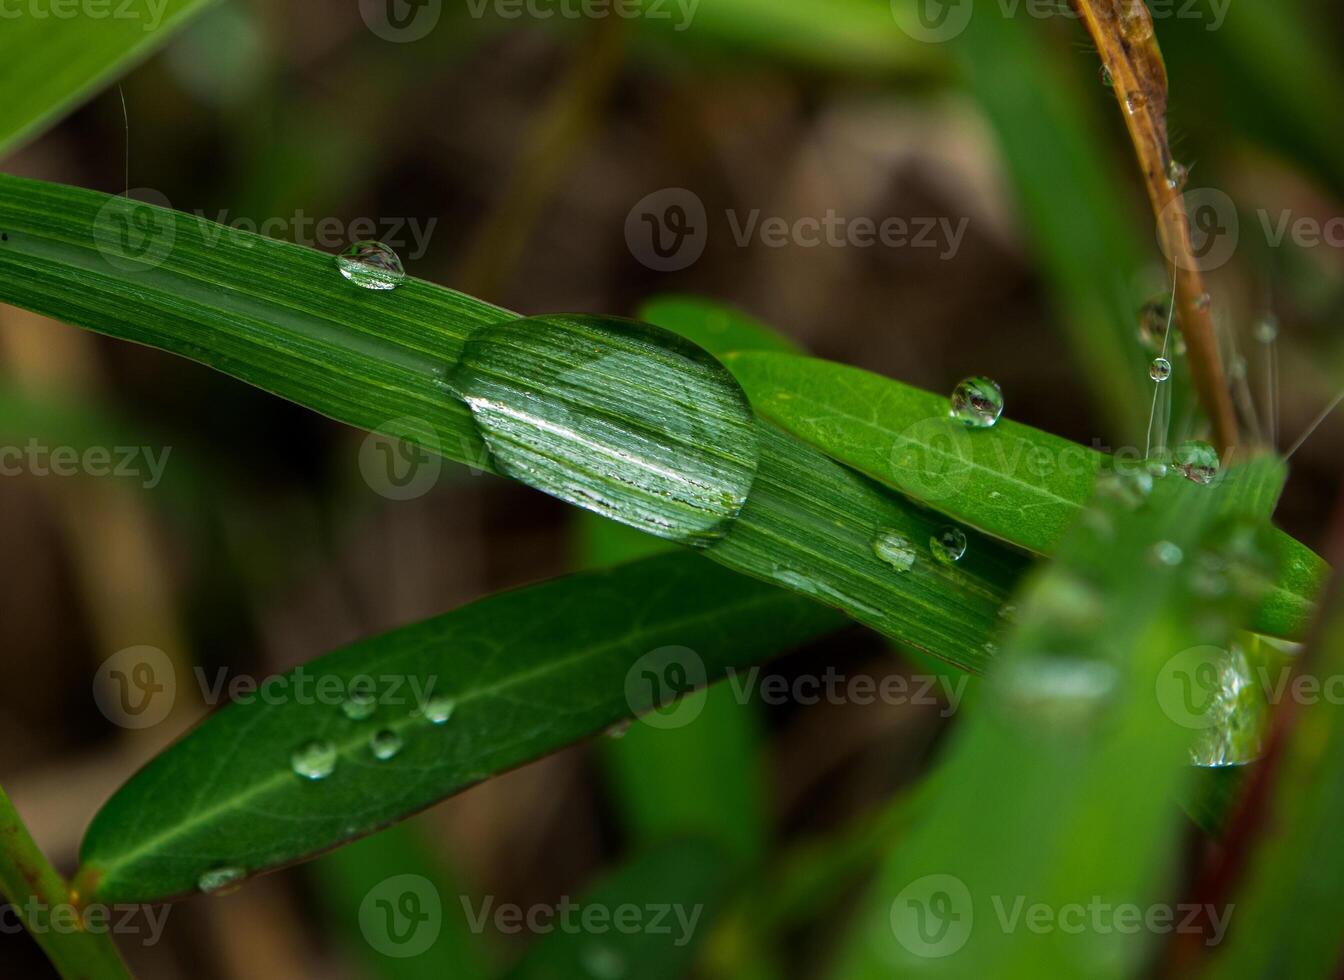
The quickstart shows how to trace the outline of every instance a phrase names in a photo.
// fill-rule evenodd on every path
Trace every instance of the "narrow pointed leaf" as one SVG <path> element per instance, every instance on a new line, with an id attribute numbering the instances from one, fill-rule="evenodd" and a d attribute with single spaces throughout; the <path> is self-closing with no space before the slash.
<path id="1" fill-rule="evenodd" d="M 1146 501 L 1110 495 L 1098 502 L 1024 591 L 1019 622 L 985 682 L 977 712 L 960 731 L 937 778 L 937 795 L 892 852 L 832 976 L 840 980 L 872 980 L 915 972 L 934 978 L 1084 976 L 1098 979 L 1140 976 L 1175 911 L 1177 847 L 1185 823 L 1174 798 L 1190 777 L 1190 752 L 1208 702 L 1182 700 L 1182 670 L 1232 640 L 1267 572 L 1256 550 L 1245 553 L 1256 586 L 1215 594 L 1197 577 L 1210 558 L 1228 559 L 1229 523 L 1262 531 L 1282 485 L 1284 469 L 1278 461 L 1264 460 L 1233 470 L 1219 487 L 1201 487 L 1177 477 L 1159 481 Z"/>
<path id="2" fill-rule="evenodd" d="M 937 510 L 1019 548 L 1041 555 L 1053 553 L 1092 495 L 1097 476 L 1118 462 L 1139 460 L 1138 447 L 1115 457 L 1003 418 L 990 430 L 972 431 L 949 417 L 948 399 L 859 369 L 808 357 L 766 352 L 730 354 L 725 361 L 749 394 L 754 410 L 832 457 Z M 1282 576 L 1254 619 L 1254 629 L 1273 636 L 1300 637 L 1313 617 L 1315 600 L 1329 571 L 1319 556 L 1285 534 L 1275 534 L 1283 555 Z"/>
<path id="3" fill-rule="evenodd" d="M 693 686 L 770 656 L 838 624 L 834 613 L 679 553 L 492 596 L 454 612 L 340 649 L 270 683 L 254 698 L 224 707 L 133 777 L 97 814 L 82 845 L 80 881 L 87 892 L 106 902 L 154 901 L 193 892 L 209 872 L 258 873 L 302 859 L 395 822 L 457 791 L 602 730 Z M 315 742 L 336 752 L 334 768 L 326 778 L 304 778 L 292 764 L 292 753 Z M 362 676 L 371 678 L 378 705 L 368 718 L 351 719 L 343 707 Z M 403 748 L 384 762 L 375 757 L 371 738 L 384 730 L 398 737 Z M 644 666 L 666 682 L 629 677 L 646 655 L 663 650 Z M 426 718 L 425 700 L 451 714 L 438 725 Z"/>
<path id="4" fill-rule="evenodd" d="M 488 346 L 486 335 L 517 320 L 510 312 L 412 278 L 393 291 L 362 290 L 339 275 L 332 256 L 167 210 L 87 191 L 0 175 L 0 299 L 91 329 L 179 353 L 337 419 L 394 436 L 486 471 L 500 470 L 462 396 L 464 359 Z M 1007 550 L 977 537 L 966 559 L 952 567 L 930 562 L 926 546 L 940 521 L 767 425 L 759 425 L 759 459 L 746 504 L 706 553 L 723 564 L 834 606 L 907 646 L 974 670 L 988 660 L 983 645 L 1024 562 Z M 548 362 L 519 359 L 500 377 L 498 359 L 487 352 L 468 365 L 472 380 L 493 372 L 501 386 L 539 409 L 551 435 L 564 428 L 556 411 L 562 407 L 588 431 L 629 402 L 600 403 L 607 394 L 591 375 L 576 382 Z M 715 373 L 702 356 L 663 342 L 659 366 L 611 375 L 649 406 L 661 406 L 693 433 L 703 420 L 687 395 L 692 374 L 703 380 Z M 551 493 L 598 502 L 628 490 L 615 474 L 595 491 L 591 474 L 565 468 L 583 462 L 560 453 L 561 439 L 542 447 L 515 439 L 512 475 L 523 475 L 534 463 L 553 475 L 551 481 L 528 480 Z M 885 531 L 904 535 L 924 558 L 906 575 L 876 558 L 872 541 Z M 547 329 L 570 328 L 577 345 L 611 326 L 604 317 L 552 317 L 533 320 Z M 634 449 L 639 434 L 633 425 L 606 441 L 609 460 Z M 545 349 L 580 367 L 595 354 L 550 343 Z M 573 400 L 585 384 L 593 399 L 584 405 Z M 713 454 L 715 445 L 697 444 L 697 450 Z"/>
<path id="5" fill-rule="evenodd" d="M 160 45 L 189 18 L 207 7 L 211 0 L 118 0 L 103 6 L 103 16 L 64 7 L 64 15 L 55 5 L 32 3 L 15 4 L 6 8 L 0 40 L 0 90 L 11 95 L 0 103 L 0 156 L 102 87 L 119 72 Z"/>

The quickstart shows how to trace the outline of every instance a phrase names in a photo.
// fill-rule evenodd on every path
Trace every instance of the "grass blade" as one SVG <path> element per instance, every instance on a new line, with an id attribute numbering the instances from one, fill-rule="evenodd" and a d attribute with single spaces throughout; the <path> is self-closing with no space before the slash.
<path id="1" fill-rule="evenodd" d="M 40 6 L 31 4 L 27 15 L 6 12 L 4 32 L 0 37 L 0 90 L 12 94 L 0 106 L 0 157 L 110 82 L 117 74 L 164 42 L 178 27 L 207 7 L 210 0 L 121 0 L 106 7 L 106 16 L 61 16 L 53 9 L 38 17 Z"/>
<path id="2" fill-rule="evenodd" d="M 70 323 L 181 354 L 341 421 L 395 435 L 486 471 L 496 469 L 469 409 L 448 387 L 471 338 L 517 318 L 506 311 L 425 282 L 410 280 L 390 294 L 357 289 L 335 272 L 331 256 L 163 209 L 76 189 L 0 175 L 0 298 Z M 949 567 L 921 561 L 912 574 L 897 574 L 873 554 L 873 539 L 881 532 L 900 533 L 920 548 L 939 527 L 937 520 L 764 424 L 757 438 L 760 458 L 750 498 L 725 538 L 706 551 L 713 560 L 834 606 L 909 647 L 974 670 L 985 663 L 984 642 L 1024 562 L 1006 550 L 977 540 L 968 560 Z M 701 419 L 684 399 L 685 376 L 672 371 L 644 379 L 667 387 L 661 404 L 676 405 L 693 426 Z M 545 371 L 546 365 L 529 362 L 518 369 Z M 564 466 L 546 459 L 553 474 Z M 607 489 L 623 492 L 616 480 Z"/>
<path id="3" fill-rule="evenodd" d="M 939 791 L 915 829 L 889 857 L 854 940 L 845 947 L 834 976 L 848 980 L 883 978 L 915 971 L 935 977 L 1137 976 L 1155 932 L 1118 926 L 1104 910 L 1157 906 L 1170 887 L 1181 820 L 1172 797 L 1189 776 L 1190 728 L 1182 727 L 1163 686 L 1174 658 L 1202 644 L 1226 645 L 1250 605 L 1248 592 L 1211 598 L 1199 591 L 1193 570 L 1226 540 L 1224 521 L 1263 523 L 1276 500 L 1285 473 L 1281 463 L 1266 459 L 1232 471 L 1220 487 L 1202 487 L 1181 479 L 1159 481 L 1145 502 L 1101 500 L 1024 593 L 1020 624 L 986 681 L 977 714 L 964 725 L 937 776 Z M 1172 563 L 1169 548 L 1180 548 L 1185 559 Z M 1153 560 L 1160 541 L 1164 560 Z"/>
<path id="4" fill-rule="evenodd" d="M 1119 460 L 1137 461 L 1137 448 L 1113 457 L 1006 419 L 986 431 L 972 432 L 948 416 L 947 399 L 856 368 L 812 358 L 786 354 L 746 352 L 725 359 L 759 413 L 834 458 L 972 527 L 1038 555 L 1052 554 L 1093 493 L 1097 476 Z M 1254 619 L 1254 629 L 1270 635 L 1301 638 L 1314 615 L 1315 601 L 1329 570 L 1319 557 L 1289 536 L 1275 532 L 1283 557 L 1282 576 Z"/>
<path id="5" fill-rule="evenodd" d="M 372 832 L 491 776 L 596 733 L 668 697 L 721 675 L 731 666 L 746 666 L 837 625 L 835 614 L 680 553 L 493 596 L 443 616 L 345 647 L 270 683 L 276 694 L 226 706 L 135 775 L 98 814 L 82 844 L 80 882 L 84 892 L 106 902 L 154 901 L 195 892 L 210 872 L 256 873 L 288 864 Z M 663 686 L 627 684 L 629 673 L 644 654 L 670 647 L 695 651 L 680 679 L 659 659 L 646 665 L 650 671 L 666 668 Z M 291 766 L 291 753 L 314 742 L 336 751 L 335 771 L 328 778 L 302 779 Z M 369 677 L 380 701 L 370 718 L 351 719 L 342 706 L 361 677 Z M 405 747 L 387 762 L 373 757 L 371 737 L 382 730 L 397 733 Z M 420 710 L 424 699 L 450 699 L 451 718 L 436 726 Z"/>

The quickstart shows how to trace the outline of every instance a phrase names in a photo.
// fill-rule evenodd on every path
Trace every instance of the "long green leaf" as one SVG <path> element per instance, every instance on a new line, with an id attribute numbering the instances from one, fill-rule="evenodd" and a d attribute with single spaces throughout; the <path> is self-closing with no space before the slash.
<path id="1" fill-rule="evenodd" d="M 344 422 L 380 430 L 488 471 L 497 467 L 465 402 L 454 391 L 471 336 L 473 380 L 498 367 L 481 335 L 516 319 L 506 311 L 413 278 L 391 293 L 359 289 L 336 273 L 331 256 L 162 209 L 77 189 L 0 176 L 0 298 L 75 324 L 182 354 Z M 1007 550 L 976 538 L 966 559 L 954 566 L 929 561 L 926 544 L 939 527 L 938 519 L 871 484 L 768 425 L 758 425 L 756 472 L 745 507 L 707 554 L 720 563 L 832 605 L 903 644 L 974 670 L 988 659 L 982 647 L 1024 562 Z M 660 369 L 610 377 L 650 405 L 668 406 L 694 430 L 702 420 L 686 393 L 693 373 L 702 385 L 721 384 L 701 358 L 673 350 Z M 492 378 L 552 413 L 575 406 L 530 382 L 554 382 L 567 400 L 584 394 L 551 362 L 520 359 L 508 367 L 525 374 Z M 902 534 L 926 558 L 900 575 L 873 553 L 873 542 L 879 534 Z M 579 346 L 604 329 L 602 322 L 570 317 L 539 321 L 544 329 L 569 329 Z M 545 488 L 573 499 L 580 491 L 566 482 L 565 467 L 576 461 L 558 456 L 540 460 L 552 477 Z M 546 344 L 544 349 L 578 366 L 592 357 L 586 348 Z M 599 400 L 612 401 L 600 379 L 586 378 L 595 417 Z M 535 453 L 510 468 L 516 476 L 537 461 Z M 614 477 L 597 497 L 626 490 Z M 602 409 L 620 416 L 623 402 Z"/>
<path id="2" fill-rule="evenodd" d="M 508 980 L 571 980 L 582 977 L 637 977 L 641 980 L 679 980 L 687 976 L 726 898 L 731 876 L 722 854 L 713 847 L 692 839 L 670 842 L 647 851 L 604 879 L 575 903 L 566 919 L 533 947 L 518 966 L 507 974 Z"/>
<path id="3" fill-rule="evenodd" d="M 162 43 L 188 19 L 208 6 L 210 0 L 115 0 L 101 5 L 101 12 L 74 4 L 21 3 L 7 6 L 0 35 L 0 91 L 8 94 L 0 104 L 0 156 L 106 84 L 118 73 Z"/>
<path id="4" fill-rule="evenodd" d="M 1344 818 L 1344 722 L 1336 696 L 1330 693 L 1344 675 L 1344 605 L 1338 583 L 1332 586 L 1328 613 L 1285 692 L 1285 702 L 1278 707 L 1291 722 L 1269 786 L 1269 814 L 1257 824 L 1263 833 L 1255 842 L 1248 876 L 1240 894 L 1233 896 L 1236 910 L 1228 945 L 1222 949 L 1209 975 L 1220 980 L 1264 980 L 1273 976 L 1324 977 L 1337 975 L 1344 949 L 1338 926 L 1344 911 L 1344 894 L 1339 886 L 1344 873 L 1344 849 L 1339 846 L 1339 829 Z"/>
<path id="5" fill-rule="evenodd" d="M 949 416 L 947 399 L 850 366 L 789 354 L 747 352 L 727 356 L 726 362 L 747 392 L 756 411 L 832 457 L 933 508 L 997 538 L 1036 554 L 1052 554 L 1091 496 L 1098 476 L 1119 462 L 1139 460 L 1139 446 L 1111 456 L 1006 419 L 986 431 L 970 431 Z M 1313 617 L 1316 598 L 1329 571 L 1324 562 L 1306 547 L 1281 532 L 1276 536 L 1284 557 L 1282 576 L 1254 620 L 1254 629 L 1270 635 L 1300 638 Z"/>
<path id="6" fill-rule="evenodd" d="M 210 874 L 253 874 L 299 860 L 392 823 L 462 789 L 597 732 L 735 667 L 749 665 L 838 624 L 836 614 L 728 572 L 689 554 L 675 554 L 493 596 L 446 615 L 354 644 L 291 672 L 249 700 L 228 705 L 134 776 L 97 815 L 82 846 L 80 882 L 97 898 L 113 902 L 158 900 L 195 891 Z M 305 779 L 290 765 L 293 752 L 315 746 L 336 751 L 335 771 L 326 778 Z M 362 683 L 380 698 L 371 717 L 352 719 L 346 710 Z M 385 731 L 405 746 L 387 762 L 374 758 L 372 737 Z M 433 724 L 425 700 L 450 718 Z M 652 680 L 636 670 L 645 655 Z"/>
<path id="7" fill-rule="evenodd" d="M 1167 919 L 1155 919 L 1176 882 L 1174 860 L 1182 824 L 1173 796 L 1188 777 L 1191 738 L 1200 716 L 1184 712 L 1178 672 L 1208 644 L 1225 646 L 1255 600 L 1250 594 L 1267 573 L 1254 549 L 1238 553 L 1258 571 L 1240 588 L 1216 595 L 1198 578 L 1211 560 L 1228 561 L 1229 521 L 1261 529 L 1278 496 L 1285 470 L 1277 461 L 1265 460 L 1234 469 L 1220 487 L 1201 487 L 1179 478 L 1159 481 L 1145 501 L 1116 491 L 1095 507 L 1025 591 L 1019 625 L 987 679 L 979 710 L 960 731 L 938 780 L 939 794 L 888 859 L 852 942 L 845 947 L 834 975 L 845 980 L 867 980 L 917 972 L 932 977 L 1136 977 L 1177 910 L 1166 906 Z"/>

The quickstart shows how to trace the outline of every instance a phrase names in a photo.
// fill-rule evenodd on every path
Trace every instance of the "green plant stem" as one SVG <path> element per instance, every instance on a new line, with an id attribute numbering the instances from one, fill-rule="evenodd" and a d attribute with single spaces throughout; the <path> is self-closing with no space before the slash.
<path id="1" fill-rule="evenodd" d="M 77 902 L 67 883 L 42 854 L 7 795 L 0 787 L 0 890 L 15 908 L 20 920 L 65 980 L 130 980 L 130 975 L 108 934 L 51 927 L 57 909 L 77 910 Z"/>

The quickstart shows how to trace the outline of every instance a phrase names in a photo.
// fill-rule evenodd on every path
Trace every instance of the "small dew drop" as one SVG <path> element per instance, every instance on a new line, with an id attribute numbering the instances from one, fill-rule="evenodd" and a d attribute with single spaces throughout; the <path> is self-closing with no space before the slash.
<path id="1" fill-rule="evenodd" d="M 1168 165 L 1165 173 L 1167 186 L 1171 189 L 1176 190 L 1182 189 L 1185 185 L 1188 179 L 1188 170 L 1186 166 L 1173 159 Z"/>
<path id="2" fill-rule="evenodd" d="M 1155 354 L 1164 354 L 1164 344 L 1168 351 L 1181 355 L 1185 353 L 1184 339 L 1177 333 L 1167 341 L 1166 333 L 1171 320 L 1169 298 L 1165 294 L 1148 300 L 1140 308 L 1138 318 L 1138 336 L 1140 341 L 1149 352 Z"/>
<path id="3" fill-rule="evenodd" d="M 385 729 L 377 732 L 371 736 L 369 743 L 370 750 L 375 758 L 380 761 L 387 761 L 395 757 L 401 750 L 404 744 L 401 736 L 393 730 Z"/>
<path id="4" fill-rule="evenodd" d="M 1170 361 L 1164 357 L 1157 357 L 1150 363 L 1149 370 L 1149 375 L 1152 380 L 1159 383 L 1167 381 L 1170 377 L 1172 372 L 1172 366 Z"/>
<path id="5" fill-rule="evenodd" d="M 1153 475 L 1146 470 L 1127 467 L 1104 474 L 1098 478 L 1096 485 L 1096 493 L 1099 498 L 1113 501 L 1132 511 L 1138 508 L 1150 494 L 1153 486 Z"/>
<path id="6" fill-rule="evenodd" d="M 1190 440 L 1177 446 L 1172 455 L 1173 465 L 1188 479 L 1200 485 L 1207 485 L 1213 482 L 1220 472 L 1220 461 L 1217 452 L 1207 443 L 1196 440 Z"/>
<path id="7" fill-rule="evenodd" d="M 626 719 L 611 726 L 603 733 L 607 738 L 615 740 L 623 739 L 630 731 L 633 723 L 632 719 Z"/>
<path id="8" fill-rule="evenodd" d="M 917 555 L 914 547 L 906 537 L 894 530 L 884 528 L 873 538 L 872 549 L 878 558 L 899 572 L 909 571 L 916 559 Z"/>
<path id="9" fill-rule="evenodd" d="M 1166 460 L 1162 458 L 1151 458 L 1145 461 L 1145 466 L 1147 471 L 1153 478 L 1160 479 L 1168 475 L 1170 467 Z"/>
<path id="10" fill-rule="evenodd" d="M 1143 110 L 1147 104 L 1147 98 L 1142 93 L 1134 92 L 1127 95 L 1125 102 L 1127 111 L 1131 114 L 1135 114 Z"/>
<path id="11" fill-rule="evenodd" d="M 1102 83 L 1106 88 L 1113 88 L 1114 84 L 1113 76 L 1108 66 L 1103 64 L 1100 68 L 1099 72 L 1099 76 Z"/>
<path id="12" fill-rule="evenodd" d="M 998 611 L 998 617 L 1009 622 L 1016 622 L 1017 618 L 1017 605 L 1010 603 L 1002 605 Z"/>
<path id="13" fill-rule="evenodd" d="M 1196 298 L 1195 303 L 1195 307 L 1200 310 L 1208 310 L 1212 305 L 1212 296 L 1207 291 Z"/>
<path id="14" fill-rule="evenodd" d="M 1266 345 L 1272 344 L 1277 340 L 1279 333 L 1279 320 L 1272 314 L 1267 314 L 1258 321 L 1254 329 L 1254 337 L 1257 342 Z"/>
<path id="15" fill-rule="evenodd" d="M 393 249 L 383 243 L 375 241 L 361 241 L 353 244 L 343 253 L 336 257 L 336 264 L 342 276 L 356 285 L 370 290 L 393 290 L 405 280 L 405 272 L 401 260 Z"/>
<path id="16" fill-rule="evenodd" d="M 342 713 L 348 718 L 356 721 L 365 720 L 373 714 L 377 707 L 377 698 L 369 685 L 357 684 L 352 687 L 347 697 L 341 704 Z"/>
<path id="17" fill-rule="evenodd" d="M 325 779 L 334 771 L 337 759 L 337 751 L 334 744 L 325 740 L 313 740 L 296 749 L 291 755 L 291 767 L 296 774 L 306 779 L 314 781 Z"/>
<path id="18" fill-rule="evenodd" d="M 437 696 L 429 699 L 424 706 L 422 712 L 424 716 L 431 724 L 438 725 L 446 724 L 452 717 L 456 708 L 456 701 L 450 697 L 442 696 Z"/>
<path id="19" fill-rule="evenodd" d="M 1161 566 L 1172 567 L 1180 565 L 1184 558 L 1184 554 L 1181 548 L 1173 542 L 1167 541 L 1160 541 L 1153 545 L 1150 553 L 1154 563 Z"/>
<path id="20" fill-rule="evenodd" d="M 1004 407 L 1003 395 L 998 383 L 988 377 L 978 376 L 965 379 L 958 383 L 950 398 L 950 416 L 970 428 L 990 428 L 998 422 Z"/>
<path id="21" fill-rule="evenodd" d="M 201 892 L 216 895 L 226 893 L 246 876 L 243 868 L 230 866 L 212 869 L 201 874 L 198 880 L 198 886 Z"/>
<path id="22" fill-rule="evenodd" d="M 967 549 L 967 538 L 963 531 L 953 526 L 949 526 L 942 529 L 930 538 L 930 548 L 935 558 L 946 564 L 955 563 L 963 557 Z"/>

